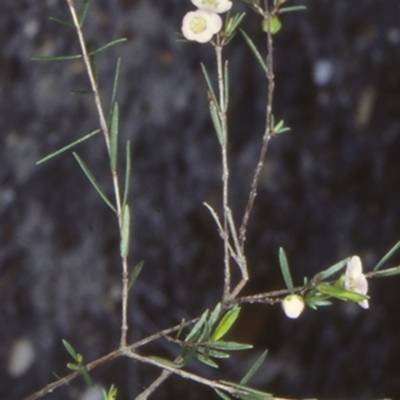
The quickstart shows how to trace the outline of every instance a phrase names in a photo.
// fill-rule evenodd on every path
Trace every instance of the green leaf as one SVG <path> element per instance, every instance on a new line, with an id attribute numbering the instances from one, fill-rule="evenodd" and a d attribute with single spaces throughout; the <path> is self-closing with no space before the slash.
<path id="1" fill-rule="evenodd" d="M 128 198 L 130 185 L 131 167 L 131 150 L 130 141 L 128 140 L 126 144 L 126 158 L 125 179 L 125 183 L 124 187 L 123 202 L 122 204 L 124 207 L 127 202 Z"/>
<path id="2" fill-rule="evenodd" d="M 207 309 L 202 315 L 199 320 L 195 323 L 191 330 L 185 339 L 186 342 L 194 341 L 194 338 L 199 335 L 200 330 L 203 328 L 205 323 L 207 319 L 209 314 L 209 310 Z"/>
<path id="3" fill-rule="evenodd" d="M 176 335 L 176 340 L 178 340 L 183 330 L 185 323 L 185 318 L 182 318 L 181 321 L 179 328 Z"/>
<path id="4" fill-rule="evenodd" d="M 281 246 L 279 249 L 279 260 L 280 266 L 285 283 L 289 291 L 292 293 L 294 292 L 294 288 L 292 278 L 290 272 L 288 263 L 286 255 L 283 248 Z"/>
<path id="5" fill-rule="evenodd" d="M 222 130 L 222 127 L 217 109 L 217 108 L 212 98 L 209 102 L 209 108 L 210 114 L 220 145 L 222 146 L 226 144 L 226 139 L 224 134 Z"/>
<path id="6" fill-rule="evenodd" d="M 217 395 L 223 399 L 224 400 L 231 400 L 231 398 L 226 395 L 221 391 L 217 389 L 214 389 Z"/>
<path id="7" fill-rule="evenodd" d="M 59 56 L 55 56 L 35 57 L 31 57 L 31 60 L 34 61 L 46 61 L 44 62 L 51 61 L 66 61 L 78 59 L 82 58 L 82 55 L 80 54 L 76 54 L 78 55 Z"/>
<path id="8" fill-rule="evenodd" d="M 125 38 L 120 38 L 115 40 L 114 40 L 96 49 L 89 52 L 89 56 L 92 56 L 99 53 L 108 48 L 117 44 L 122 43 L 127 41 L 127 39 Z"/>
<path id="9" fill-rule="evenodd" d="M 91 0 L 83 0 L 83 2 L 78 19 L 79 24 L 80 28 L 83 24 L 87 14 L 87 9 L 88 11 L 89 4 Z"/>
<path id="10" fill-rule="evenodd" d="M 117 62 L 116 67 L 114 78 L 113 87 L 111 98 L 110 107 L 110 122 L 111 120 L 111 119 L 113 111 L 113 106 L 116 100 L 116 95 L 118 84 L 120 69 L 121 62 L 121 58 L 118 58 Z"/>
<path id="11" fill-rule="evenodd" d="M 213 328 L 220 315 L 222 307 L 220 302 L 219 302 L 214 309 L 211 314 L 208 322 L 211 329 Z"/>
<path id="12" fill-rule="evenodd" d="M 123 209 L 122 221 L 121 232 L 121 236 L 120 251 L 121 257 L 127 257 L 129 252 L 129 248 L 130 228 L 130 213 L 129 206 L 130 205 L 126 204 Z"/>
<path id="13" fill-rule="evenodd" d="M 240 30 L 245 40 L 248 45 L 259 63 L 267 75 L 268 72 L 268 69 L 264 60 L 261 56 L 252 40 L 250 38 L 241 28 Z"/>
<path id="14" fill-rule="evenodd" d="M 129 278 L 128 289 L 129 291 L 139 275 L 144 265 L 144 260 L 141 260 L 134 268 L 131 273 Z"/>
<path id="15" fill-rule="evenodd" d="M 108 394 L 103 388 L 102 391 L 103 400 L 116 400 L 117 393 L 117 389 L 114 384 L 112 384 L 109 389 Z"/>
<path id="16" fill-rule="evenodd" d="M 66 26 L 72 28 L 75 26 L 71 23 L 67 21 L 62 20 L 54 17 L 49 17 L 49 20 L 57 23 L 61 25 Z"/>
<path id="17" fill-rule="evenodd" d="M 165 365 L 165 366 L 179 369 L 181 366 L 178 364 L 174 362 L 160 357 L 154 356 L 149 356 L 148 358 L 160 364 Z"/>
<path id="18" fill-rule="evenodd" d="M 218 101 L 213 88 L 211 81 L 206 68 L 204 64 L 202 63 L 200 63 L 201 68 L 207 84 L 208 90 L 211 95 L 216 107 L 217 107 L 218 103 Z M 219 105 L 218 108 L 219 110 Z"/>
<path id="19" fill-rule="evenodd" d="M 204 346 L 203 348 L 199 347 L 201 348 L 198 348 L 198 352 L 203 353 L 205 353 L 207 349 L 207 352 L 208 357 L 210 357 L 220 359 L 225 359 L 230 358 L 230 354 L 217 350 L 212 349 L 208 347 L 205 350 Z"/>
<path id="20" fill-rule="evenodd" d="M 228 311 L 224 316 L 220 322 L 212 335 L 211 340 L 213 342 L 217 341 L 223 337 L 231 328 L 236 321 L 239 315 L 241 308 L 237 306 L 235 306 L 235 307 Z"/>
<path id="21" fill-rule="evenodd" d="M 114 102 L 112 115 L 111 119 L 110 136 L 110 163 L 112 171 L 116 171 L 118 154 L 118 146 L 119 118 L 119 114 L 118 103 Z"/>
<path id="22" fill-rule="evenodd" d="M 237 389 L 238 389 L 234 394 L 234 396 L 243 399 L 251 399 L 264 400 L 266 399 L 273 400 L 273 395 L 270 393 L 260 391 L 244 385 L 222 380 L 218 382 Z"/>
<path id="23" fill-rule="evenodd" d="M 210 367 L 218 369 L 219 368 L 218 364 L 214 362 L 214 361 L 209 358 L 206 357 L 202 354 L 197 353 L 195 357 L 201 362 L 206 365 Z"/>
<path id="24" fill-rule="evenodd" d="M 66 364 L 68 369 L 75 371 L 79 371 L 80 370 L 80 366 L 76 364 L 70 363 L 68 363 Z"/>
<path id="25" fill-rule="evenodd" d="M 62 339 L 62 342 L 64 346 L 67 351 L 75 361 L 80 362 L 81 362 L 81 357 L 78 356 L 80 356 L 74 349 L 70 343 L 64 339 Z"/>
<path id="26" fill-rule="evenodd" d="M 82 374 L 83 378 L 85 382 L 88 387 L 93 388 L 94 386 L 93 382 L 87 370 L 82 366 L 81 365 L 80 371 Z"/>
<path id="27" fill-rule="evenodd" d="M 250 349 L 254 348 L 252 344 L 247 344 L 229 341 L 230 342 L 223 341 L 219 341 L 217 342 L 213 342 L 209 344 L 209 347 L 213 349 L 221 350 L 226 351 L 237 351 Z"/>
<path id="28" fill-rule="evenodd" d="M 36 166 L 37 165 L 41 164 L 72 148 L 77 145 L 81 143 L 100 132 L 102 130 L 98 129 L 94 131 L 93 131 L 79 139 L 60 149 L 50 154 L 36 162 Z"/>
<path id="29" fill-rule="evenodd" d="M 330 277 L 345 267 L 350 258 L 348 257 L 347 257 L 325 270 L 320 272 L 316 275 L 314 279 L 317 280 L 324 280 Z"/>
<path id="30" fill-rule="evenodd" d="M 267 356 L 268 352 L 268 350 L 265 350 L 259 357 L 240 382 L 241 385 L 245 385 L 254 375 L 258 370 L 264 362 Z"/>
<path id="31" fill-rule="evenodd" d="M 387 277 L 396 275 L 400 274 L 400 266 L 396 267 L 379 271 L 375 272 L 373 276 L 376 277 Z"/>
<path id="32" fill-rule="evenodd" d="M 73 152 L 73 154 L 78 163 L 88 179 L 100 196 L 107 205 L 115 212 L 117 212 L 115 208 L 106 196 L 100 187 L 97 181 L 92 173 L 77 153 Z"/>
<path id="33" fill-rule="evenodd" d="M 299 11 L 307 10 L 307 7 L 305 6 L 300 5 L 300 6 L 285 7 L 280 9 L 279 12 L 279 14 L 290 12 Z"/>
<path id="34" fill-rule="evenodd" d="M 198 346 L 191 346 L 189 347 L 184 347 L 181 349 L 181 353 L 182 361 L 180 365 L 183 367 L 187 365 L 195 356 L 198 349 Z"/>
<path id="35" fill-rule="evenodd" d="M 369 296 L 364 295 L 351 291 L 346 290 L 336 286 L 332 286 L 327 283 L 321 283 L 316 286 L 316 287 L 321 293 L 326 294 L 332 297 L 345 301 L 349 300 L 355 302 L 360 302 L 366 299 L 369 299 Z"/>
<path id="36" fill-rule="evenodd" d="M 373 271 L 377 271 L 383 265 L 400 247 L 400 241 L 398 241 L 385 255 L 377 264 L 374 268 Z"/>

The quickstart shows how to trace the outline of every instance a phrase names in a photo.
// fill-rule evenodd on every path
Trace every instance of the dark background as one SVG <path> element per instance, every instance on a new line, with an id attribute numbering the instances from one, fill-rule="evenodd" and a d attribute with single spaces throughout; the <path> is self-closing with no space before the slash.
<path id="1" fill-rule="evenodd" d="M 92 97 L 69 95 L 73 91 L 90 88 L 81 61 L 44 63 L 32 62 L 30 57 L 77 54 L 78 46 L 74 31 L 49 21 L 47 17 L 70 18 L 63 0 L 2 0 L 0 4 L 0 345 L 0 398 L 18 400 L 68 372 L 65 365 L 70 360 L 60 341 L 66 338 L 89 362 L 119 346 L 120 272 L 116 221 L 86 179 L 69 152 L 41 166 L 34 166 L 38 159 L 98 127 Z M 246 293 L 283 288 L 277 257 L 279 245 L 285 248 L 297 284 L 340 259 L 358 253 L 368 271 L 400 237 L 400 3 L 396 0 L 305 0 L 308 11 L 282 16 L 283 30 L 274 38 L 276 83 L 275 114 L 292 128 L 291 132 L 271 141 L 248 234 L 247 253 L 251 277 Z M 133 149 L 131 266 L 143 258 L 146 264 L 130 298 L 130 342 L 199 314 L 219 301 L 222 289 L 222 245 L 203 200 L 221 209 L 220 151 L 208 117 L 205 86 L 198 63 L 202 60 L 213 75 L 215 64 L 211 46 L 175 41 L 184 13 L 194 8 L 188 0 L 93 0 L 85 27 L 88 44 L 95 47 L 124 36 L 129 42 L 107 50 L 98 57 L 98 71 L 104 102 L 108 108 L 116 58 L 123 57 L 118 96 L 121 118 L 121 144 L 130 139 Z M 210 371 L 193 363 L 192 370 L 212 378 L 239 379 L 265 348 L 271 349 L 266 363 L 251 383 L 278 396 L 348 399 L 400 398 L 400 278 L 370 281 L 370 309 L 366 312 L 355 304 L 338 303 L 317 313 L 307 309 L 299 320 L 287 320 L 279 307 L 260 306 L 245 307 L 231 339 L 255 342 L 255 351 L 236 355 L 218 371 Z M 239 35 L 225 52 L 230 61 L 231 88 L 230 127 L 231 203 L 236 220 L 241 218 L 259 150 L 264 120 L 266 84 L 261 69 Z M 121 358 L 92 373 L 98 384 L 116 383 L 120 390 L 119 399 L 131 399 L 160 373 L 156 370 Z M 76 148 L 108 193 L 112 194 L 106 154 L 100 135 Z M 184 398 L 193 399 L 218 398 L 202 386 L 172 377 L 151 397 L 155 399 Z M 21 343 L 29 343 L 34 349 L 33 365 L 19 377 L 10 375 L 10 359 Z M 81 399 L 86 385 L 79 379 L 47 396 L 50 400 Z M 249 11 L 243 26 L 261 49 L 264 43 L 258 17 Z M 177 350 L 164 342 L 147 349 L 145 353 L 174 357 Z M 245 8 L 237 1 L 233 1 L 236 12 Z M 394 258 L 389 266 L 398 265 L 400 257 Z"/>

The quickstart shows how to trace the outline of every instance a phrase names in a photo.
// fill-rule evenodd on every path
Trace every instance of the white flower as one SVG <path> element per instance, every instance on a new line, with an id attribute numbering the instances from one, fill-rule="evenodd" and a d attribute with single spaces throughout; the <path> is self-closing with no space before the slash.
<path id="1" fill-rule="evenodd" d="M 187 13 L 183 19 L 182 26 L 182 31 L 183 35 L 187 40 L 196 41 L 200 43 L 205 43 L 211 40 L 212 36 L 220 31 L 222 27 L 222 20 L 220 16 L 216 13 L 204 10 L 195 10 Z"/>
<path id="2" fill-rule="evenodd" d="M 305 303 L 303 297 L 299 295 L 295 294 L 291 294 L 291 295 L 286 296 L 282 302 L 282 306 L 285 313 L 288 318 L 294 319 L 298 318 L 301 313 L 303 312 L 305 305 Z"/>
<path id="3" fill-rule="evenodd" d="M 353 256 L 347 263 L 344 285 L 345 289 L 351 291 L 361 294 L 366 295 L 368 291 L 368 284 L 367 280 L 365 276 L 362 272 L 362 264 L 360 258 L 357 256 Z M 362 308 L 369 309 L 369 304 L 367 299 L 366 299 L 358 303 Z"/>
<path id="4" fill-rule="evenodd" d="M 232 1 L 228 0 L 191 0 L 193 4 L 201 10 L 206 10 L 218 13 L 223 13 L 231 9 L 232 5 Z"/>

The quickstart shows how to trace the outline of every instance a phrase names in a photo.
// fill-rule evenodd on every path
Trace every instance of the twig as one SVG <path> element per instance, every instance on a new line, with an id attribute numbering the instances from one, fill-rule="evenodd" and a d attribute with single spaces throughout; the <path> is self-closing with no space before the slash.
<path id="1" fill-rule="evenodd" d="M 92 68 L 86 44 L 79 20 L 77 16 L 73 0 L 66 0 L 69 7 L 72 19 L 76 30 L 80 45 L 83 58 L 93 93 L 96 107 L 99 119 L 100 126 L 102 130 L 109 156 L 111 151 L 110 134 L 109 128 L 105 116 L 98 87 Z M 127 317 L 128 291 L 128 264 L 127 257 L 122 257 L 122 304 L 121 335 L 120 346 L 122 347 L 126 346 L 127 342 L 128 321 Z M 119 183 L 117 171 L 111 168 L 111 170 L 117 213 L 118 224 L 120 232 L 122 228 L 122 207 Z"/>
<path id="2" fill-rule="evenodd" d="M 77 371 L 70 374 L 48 385 L 42 389 L 27 397 L 23 400 L 35 400 L 47 394 L 53 392 L 57 388 L 69 382 L 75 378 L 81 375 L 81 373 Z M 84 366 L 86 371 L 90 371 L 103 364 L 110 361 L 123 355 L 123 352 L 120 348 Z"/>
<path id="3" fill-rule="evenodd" d="M 266 125 L 262 141 L 262 145 L 257 165 L 254 174 L 250 192 L 242 222 L 239 230 L 241 247 L 244 248 L 246 237 L 246 233 L 249 219 L 257 192 L 257 188 L 259 179 L 264 162 L 269 142 L 271 136 L 270 127 L 274 89 L 273 56 L 273 41 L 270 26 L 270 14 L 267 0 L 265 0 L 265 6 L 264 15 L 263 15 L 267 22 L 267 63 L 268 95 L 266 113 Z"/>

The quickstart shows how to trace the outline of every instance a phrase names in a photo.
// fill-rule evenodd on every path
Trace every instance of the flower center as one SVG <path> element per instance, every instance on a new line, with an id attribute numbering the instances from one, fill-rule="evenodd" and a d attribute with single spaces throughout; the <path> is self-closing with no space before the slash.
<path id="1" fill-rule="evenodd" d="M 211 8 L 213 9 L 217 8 L 218 4 L 218 1 L 216 0 L 202 0 L 202 2 L 207 8 Z"/>
<path id="2" fill-rule="evenodd" d="M 190 24 L 190 29 L 195 33 L 200 33 L 206 30 L 207 26 L 207 22 L 204 18 L 200 17 L 196 16 L 198 17 L 193 18 Z"/>

